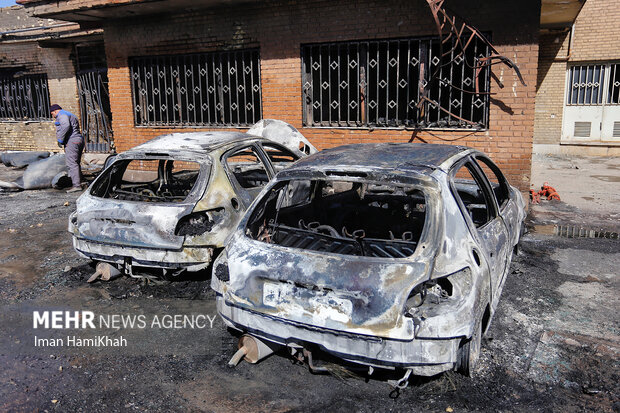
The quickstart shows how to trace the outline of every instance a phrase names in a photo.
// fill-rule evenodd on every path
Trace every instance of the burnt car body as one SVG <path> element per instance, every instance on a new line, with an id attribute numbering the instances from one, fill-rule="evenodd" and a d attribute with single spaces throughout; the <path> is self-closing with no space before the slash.
<path id="1" fill-rule="evenodd" d="M 247 133 L 233 132 L 211 132 L 177 133 L 160 136 L 109 159 L 104 170 L 77 201 L 77 210 L 70 216 L 68 230 L 73 236 L 74 249 L 84 257 L 109 263 L 131 275 L 135 266 L 162 271 L 163 275 L 178 274 L 181 270 L 197 271 L 208 266 L 215 252 L 223 247 L 226 239 L 256 195 L 275 173 L 316 149 L 291 126 L 279 121 L 264 120 L 280 131 L 288 130 L 284 144 Z"/>
<path id="2" fill-rule="evenodd" d="M 213 266 L 212 287 L 216 292 L 217 308 L 226 325 L 272 345 L 285 345 L 299 358 L 301 353 L 311 366 L 313 349 L 362 366 L 406 369 L 406 374 L 433 375 L 453 368 L 467 374 L 475 367 L 482 335 L 486 330 L 495 311 L 509 268 L 514 248 L 518 243 L 525 214 L 523 198 L 519 191 L 508 183 L 496 165 L 480 151 L 460 146 L 421 144 L 360 144 L 329 149 L 303 159 L 277 175 L 250 208 Z"/>

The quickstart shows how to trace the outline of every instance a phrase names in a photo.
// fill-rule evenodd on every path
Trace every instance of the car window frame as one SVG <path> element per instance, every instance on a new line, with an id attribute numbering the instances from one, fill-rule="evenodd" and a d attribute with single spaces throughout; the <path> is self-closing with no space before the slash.
<path id="1" fill-rule="evenodd" d="M 492 188 L 485 175 L 471 156 L 466 156 L 452 166 L 448 174 L 449 184 L 452 195 L 459 207 L 463 216 L 468 224 L 477 231 L 483 230 L 488 224 L 492 222 L 500 216 L 496 200 Z M 459 194 L 454 181 L 456 173 L 463 167 L 466 167 L 470 172 L 476 183 L 480 188 L 487 204 L 487 220 L 484 224 L 477 227 L 473 221 L 466 207 Z M 467 168 L 466 164 L 470 164 L 473 168 Z M 489 206 L 491 210 L 489 212 Z"/>
<path id="2" fill-rule="evenodd" d="M 268 180 L 262 187 L 263 189 L 273 177 L 275 174 L 270 161 L 267 157 L 262 148 L 254 142 L 245 142 L 224 152 L 220 158 L 220 163 L 226 174 L 231 185 L 239 198 L 246 199 L 241 193 L 249 194 L 246 188 L 243 188 L 234 175 L 234 173 L 229 169 L 228 158 L 234 154 L 246 148 L 251 148 L 264 167 L 267 174 Z"/>
<path id="3" fill-rule="evenodd" d="M 472 157 L 476 165 L 480 170 L 483 177 L 487 178 L 493 196 L 498 207 L 498 211 L 500 212 L 505 209 L 509 202 L 510 198 L 510 191 L 508 182 L 504 175 L 499 168 L 489 157 L 482 154 L 476 154 L 471 156 Z M 478 163 L 478 159 L 482 159 L 486 160 L 485 164 L 495 175 L 498 180 L 500 186 L 505 194 L 506 198 L 500 205 L 492 185 L 481 166 Z"/>
<path id="4" fill-rule="evenodd" d="M 261 151 L 267 160 L 273 171 L 274 176 L 277 172 L 264 146 L 265 145 L 276 147 L 282 151 L 291 155 L 295 160 L 289 164 L 291 165 L 301 159 L 301 156 L 299 156 L 292 151 L 286 147 L 276 142 L 270 141 L 260 141 L 257 146 L 260 147 Z"/>

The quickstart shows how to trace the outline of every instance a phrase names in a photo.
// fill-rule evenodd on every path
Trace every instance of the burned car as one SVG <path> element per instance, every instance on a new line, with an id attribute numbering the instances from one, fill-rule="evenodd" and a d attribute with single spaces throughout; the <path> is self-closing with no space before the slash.
<path id="1" fill-rule="evenodd" d="M 287 145 L 262 137 L 240 132 L 211 132 L 177 133 L 158 137 L 114 157 L 85 193 L 78 198 L 76 211 L 70 216 L 68 229 L 73 236 L 74 249 L 82 256 L 98 261 L 109 263 L 126 274 L 132 275 L 136 266 L 162 276 L 177 275 L 183 270 L 196 271 L 207 267 L 215 253 L 223 247 L 226 239 L 254 198 L 275 174 L 309 152 L 316 152 L 315 148 L 291 126 L 279 121 L 264 120 L 278 131 L 287 130 L 286 139 L 274 138 Z M 270 128 L 262 128 L 261 133 Z"/>
<path id="2" fill-rule="evenodd" d="M 496 309 L 525 216 L 523 199 L 517 188 L 511 187 L 497 166 L 480 151 L 460 146 L 421 144 L 356 144 L 326 150 L 303 159 L 277 175 L 247 212 L 222 253 L 213 264 L 212 288 L 216 291 L 217 310 L 228 327 L 245 333 L 231 365 L 243 358 L 253 362 L 279 346 L 287 346 L 294 357 L 306 361 L 313 369 L 313 354 L 326 354 L 372 372 L 374 367 L 405 370 L 404 383 L 410 374 L 429 376 L 453 369 L 469 375 L 477 362 L 481 339 Z"/>

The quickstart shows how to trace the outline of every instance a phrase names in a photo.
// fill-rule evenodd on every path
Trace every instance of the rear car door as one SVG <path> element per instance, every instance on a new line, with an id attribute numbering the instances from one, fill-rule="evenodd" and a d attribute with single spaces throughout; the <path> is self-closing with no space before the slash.
<path id="1" fill-rule="evenodd" d="M 509 238 L 508 230 L 500 214 L 495 195 L 487 178 L 472 158 L 467 158 L 454 166 L 451 172 L 451 184 L 455 195 L 472 234 L 478 241 L 483 256 L 489 267 L 492 303 L 496 302 L 501 283 L 504 275 L 507 256 L 509 249 Z"/>
<path id="2" fill-rule="evenodd" d="M 508 271 L 513 246 L 518 242 L 520 236 L 521 226 L 519 207 L 515 198 L 511 196 L 511 191 L 507 180 L 499 169 L 490 159 L 483 155 L 479 154 L 472 157 L 489 183 L 497 202 L 499 214 L 503 221 L 507 229 L 509 242 L 506 258 L 505 270 L 500 281 L 500 289 L 503 285 Z"/>

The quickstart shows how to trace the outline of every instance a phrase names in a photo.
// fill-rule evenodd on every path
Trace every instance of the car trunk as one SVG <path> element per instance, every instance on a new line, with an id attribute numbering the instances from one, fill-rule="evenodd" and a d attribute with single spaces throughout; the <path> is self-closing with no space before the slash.
<path id="1" fill-rule="evenodd" d="M 404 316 L 404 306 L 411 289 L 429 277 L 433 251 L 429 247 L 414 256 L 424 231 L 426 216 L 426 197 L 419 187 L 376 184 L 360 182 L 314 180 L 294 180 L 277 184 L 256 206 L 248 220 L 244 237 L 237 238 L 229 245 L 228 256 L 231 289 L 226 299 L 238 306 L 306 325 L 349 333 L 403 339 L 413 339 L 413 322 Z"/>
<path id="2" fill-rule="evenodd" d="M 119 160 L 103 172 L 102 176 L 95 182 L 86 196 L 81 199 L 78 205 L 77 224 L 79 236 L 85 239 L 104 243 L 144 248 L 172 249 L 177 250 L 183 248 L 184 236 L 175 235 L 179 219 L 191 213 L 198 198 L 204 191 L 207 180 L 208 167 L 187 160 L 175 161 L 171 159 L 133 159 L 131 160 Z"/>
<path id="3" fill-rule="evenodd" d="M 404 258 L 413 255 L 424 227 L 426 206 L 424 192 L 412 187 L 360 182 L 312 180 L 297 180 L 284 183 L 274 188 L 260 207 L 256 209 L 247 226 L 254 239 L 293 248 L 350 255 L 389 258 Z"/>

